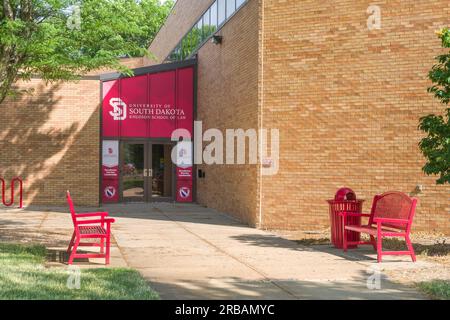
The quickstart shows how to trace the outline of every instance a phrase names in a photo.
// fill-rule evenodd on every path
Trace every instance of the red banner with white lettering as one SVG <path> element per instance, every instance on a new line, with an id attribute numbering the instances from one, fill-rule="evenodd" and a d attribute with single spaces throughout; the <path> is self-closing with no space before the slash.
<path id="1" fill-rule="evenodd" d="M 107 140 L 103 141 L 102 162 L 102 203 L 117 202 L 119 199 L 119 141 L 115 140 Z"/>
<path id="2" fill-rule="evenodd" d="M 194 101 L 194 67 L 187 67 L 178 69 L 103 82 L 102 127 L 103 138 L 119 140 L 123 138 L 171 138 L 172 132 L 177 129 L 187 129 L 193 139 Z M 176 199 L 183 202 L 192 202 L 192 189 L 193 173 L 192 165 L 188 166 L 183 165 L 177 168 L 177 194 Z M 118 192 L 119 176 L 117 172 L 117 180 L 104 173 L 108 172 L 112 173 L 116 169 L 107 167 L 103 161 L 102 173 L 103 179 L 103 202 L 115 202 L 119 200 Z M 179 181 L 183 181 L 181 186 Z"/>

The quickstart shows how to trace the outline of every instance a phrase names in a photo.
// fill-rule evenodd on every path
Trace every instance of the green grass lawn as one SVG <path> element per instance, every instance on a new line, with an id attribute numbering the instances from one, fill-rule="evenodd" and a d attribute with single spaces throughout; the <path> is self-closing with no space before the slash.
<path id="1" fill-rule="evenodd" d="M 102 299 L 149 300 L 159 299 L 158 294 L 150 288 L 148 284 L 136 270 L 121 268 L 81 269 L 80 284 L 80 289 L 70 289 L 66 284 L 71 273 L 65 268 L 46 268 L 44 265 L 46 257 L 46 249 L 42 246 L 29 246 L 0 243 L 0 300 L 7 300 L 15 299 L 28 300 L 33 299 L 46 300 L 54 299 L 61 300 L 83 299 L 92 300 Z"/>
<path id="2" fill-rule="evenodd" d="M 440 280 L 435 280 L 433 281 L 427 282 L 423 282 L 419 284 L 419 288 L 424 292 L 436 299 L 439 299 L 450 300 L 450 281 Z"/>

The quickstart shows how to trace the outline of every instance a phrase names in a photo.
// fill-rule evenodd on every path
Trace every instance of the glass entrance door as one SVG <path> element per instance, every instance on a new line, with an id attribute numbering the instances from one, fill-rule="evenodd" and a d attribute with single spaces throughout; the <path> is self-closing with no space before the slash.
<path id="1" fill-rule="evenodd" d="M 172 200 L 174 192 L 174 181 L 175 173 L 171 158 L 172 145 L 168 144 L 159 144 L 148 142 L 123 142 L 121 149 L 121 179 L 122 201 L 127 202 L 166 201 Z"/>
<path id="2" fill-rule="evenodd" d="M 174 176 L 172 163 L 171 158 L 171 145 L 167 144 L 151 144 L 151 195 L 152 201 L 163 201 L 172 199 L 173 191 L 173 180 Z"/>
<path id="3" fill-rule="evenodd" d="M 124 142 L 122 148 L 122 165 L 121 169 L 122 177 L 121 179 L 122 183 L 122 197 L 124 202 L 141 202 L 146 201 L 146 186 L 147 166 L 145 165 L 147 160 L 147 147 L 145 143 Z"/>

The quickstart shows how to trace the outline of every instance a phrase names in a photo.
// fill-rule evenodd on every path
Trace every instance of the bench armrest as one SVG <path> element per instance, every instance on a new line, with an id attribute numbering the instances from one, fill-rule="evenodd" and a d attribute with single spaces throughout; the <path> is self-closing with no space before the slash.
<path id="1" fill-rule="evenodd" d="M 77 224 L 80 225 L 92 224 L 105 223 L 109 223 L 107 224 L 114 223 L 115 221 L 115 219 L 111 218 L 104 218 L 106 219 L 89 220 L 77 221 Z"/>
<path id="2" fill-rule="evenodd" d="M 340 212 L 339 215 L 340 216 L 358 217 L 370 217 L 370 214 L 359 213 L 345 212 Z"/>
<path id="3" fill-rule="evenodd" d="M 374 222 L 376 223 L 380 222 L 381 224 L 384 223 L 404 224 L 405 224 L 409 223 L 409 220 L 403 219 L 385 218 L 377 217 L 379 218 L 374 218 Z"/>
<path id="4" fill-rule="evenodd" d="M 90 213 L 78 213 L 77 212 L 76 217 L 82 217 L 80 218 L 87 217 L 96 217 L 98 216 L 105 217 L 109 215 L 107 212 L 94 212 Z"/>

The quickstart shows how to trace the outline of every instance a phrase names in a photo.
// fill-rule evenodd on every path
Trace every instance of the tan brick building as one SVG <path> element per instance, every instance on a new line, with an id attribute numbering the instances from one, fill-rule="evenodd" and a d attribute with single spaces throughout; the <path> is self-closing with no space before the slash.
<path id="1" fill-rule="evenodd" d="M 20 88 L 29 92 L 20 98 L 10 99 L 1 104 L 0 131 L 0 177 L 6 178 L 7 182 L 18 175 L 24 179 L 25 188 L 24 205 L 65 205 L 65 191 L 70 190 L 80 205 L 99 206 L 100 126 L 100 85 L 98 76 L 91 75 L 78 82 L 47 85 L 39 79 L 33 79 L 29 82 L 16 84 Z M 122 61 L 128 67 L 132 68 L 143 65 L 142 58 Z M 8 189 L 7 198 L 10 198 Z"/>
<path id="2" fill-rule="evenodd" d="M 345 185 L 354 189 L 358 196 L 370 202 L 373 195 L 389 190 L 399 190 L 416 196 L 420 199 L 414 230 L 437 231 L 450 234 L 450 186 L 437 186 L 434 177 L 427 177 L 421 171 L 424 162 L 417 145 L 421 138 L 417 125 L 421 116 L 445 109 L 425 91 L 429 84 L 427 74 L 441 50 L 434 31 L 450 24 L 450 8 L 447 1 L 363 1 L 341 0 L 334 1 L 260 0 L 178 0 L 169 17 L 150 47 L 156 59 L 135 63 L 136 67 L 155 65 L 173 60 L 197 59 L 196 119 L 203 122 L 203 129 L 280 129 L 280 157 L 278 174 L 271 176 L 261 176 L 261 165 L 200 165 L 196 169 L 204 171 L 205 177 L 196 179 L 196 199 L 198 203 L 226 212 L 253 226 L 268 228 L 314 230 L 328 225 L 328 209 L 325 200 L 332 197 L 337 188 Z M 96 206 L 99 201 L 100 132 L 99 89 L 98 79 L 87 79 L 75 84 L 64 84 L 57 88 L 43 87 L 37 79 L 26 85 L 35 87 L 39 90 L 27 100 L 4 103 L 9 112 L 2 112 L 0 134 L 2 154 L 0 176 L 26 176 L 28 204 L 63 203 L 63 190 L 72 187 L 79 203 Z M 381 26 L 374 29 L 368 27 L 371 4 L 380 8 Z M 192 36 L 197 36 L 192 30 L 202 32 L 202 38 L 192 47 Z M 211 35 L 222 36 L 213 43 Z M 423 192 L 415 192 L 418 185 L 423 186 Z"/>

